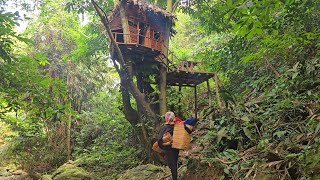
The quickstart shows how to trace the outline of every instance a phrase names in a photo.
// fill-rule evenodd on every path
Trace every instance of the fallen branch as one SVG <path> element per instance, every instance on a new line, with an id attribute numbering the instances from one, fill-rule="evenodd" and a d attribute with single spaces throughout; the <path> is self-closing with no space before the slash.
<path id="1" fill-rule="evenodd" d="M 172 174 L 171 173 L 169 174 L 164 176 L 159 179 L 160 180 L 162 180 L 171 176 Z"/>
<path id="2" fill-rule="evenodd" d="M 242 159 L 240 159 L 233 161 L 226 161 L 222 159 L 216 158 L 213 159 L 217 160 L 222 163 L 227 164 L 233 164 L 240 161 Z"/>

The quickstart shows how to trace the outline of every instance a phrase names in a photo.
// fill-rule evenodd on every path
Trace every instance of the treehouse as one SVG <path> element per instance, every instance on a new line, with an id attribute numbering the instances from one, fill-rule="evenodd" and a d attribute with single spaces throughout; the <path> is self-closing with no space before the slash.
<path id="1" fill-rule="evenodd" d="M 179 92 L 182 86 L 195 87 L 195 99 L 196 97 L 196 89 L 197 85 L 207 81 L 213 77 L 214 73 L 204 72 L 200 62 L 195 62 L 187 60 L 179 60 L 173 53 L 168 50 L 169 37 L 174 36 L 174 30 L 172 29 L 174 16 L 171 14 L 154 5 L 148 3 L 143 0 L 128 0 L 123 2 L 124 4 L 118 4 L 109 15 L 110 27 L 114 38 L 121 51 L 123 56 L 126 61 L 131 61 L 133 65 L 133 72 L 137 68 L 142 67 L 147 68 L 149 64 L 158 66 L 163 64 L 167 68 L 166 85 L 171 86 L 179 86 Z M 112 53 L 115 49 L 111 47 L 111 57 L 117 59 L 117 53 Z M 159 77 L 159 69 L 153 70 L 153 74 Z M 197 104 L 195 104 L 195 113 L 197 110 Z"/>
<path id="2" fill-rule="evenodd" d="M 122 13 L 124 17 L 121 17 L 121 6 L 117 5 L 109 15 L 111 30 L 118 45 L 126 59 L 129 59 L 133 61 L 137 64 L 158 63 L 163 63 L 167 66 L 168 72 L 167 84 L 173 86 L 195 86 L 207 80 L 213 76 L 213 74 L 204 72 L 196 68 L 199 64 L 199 62 L 193 62 L 185 60 L 178 60 L 173 53 L 169 51 L 165 44 L 165 39 L 169 39 L 169 36 L 173 35 L 172 22 L 174 17 L 169 13 L 156 6 L 141 0 L 127 0 Z M 169 27 L 170 31 L 166 30 Z"/>
<path id="3" fill-rule="evenodd" d="M 123 10 L 120 5 L 116 6 L 113 11 L 109 15 L 110 23 L 110 27 L 116 41 L 119 47 L 122 51 L 124 55 L 130 57 L 131 60 L 139 60 L 143 59 L 146 61 L 154 61 L 154 58 L 162 53 L 166 54 L 167 48 L 164 44 L 165 38 L 169 36 L 170 32 L 166 33 L 167 28 L 171 29 L 171 25 L 173 16 L 156 6 L 150 4 L 144 1 L 134 0 L 127 0 Z"/>

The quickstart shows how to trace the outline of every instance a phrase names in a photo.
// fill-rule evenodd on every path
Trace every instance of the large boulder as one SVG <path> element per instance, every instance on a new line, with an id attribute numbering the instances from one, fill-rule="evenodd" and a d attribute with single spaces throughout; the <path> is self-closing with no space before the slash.
<path id="1" fill-rule="evenodd" d="M 18 180 L 30 180 L 32 179 L 27 172 L 25 172 L 21 170 L 11 170 L 10 168 L 6 167 L 0 167 L 0 179 L 3 180 L 13 180 L 11 179 Z"/>
<path id="2" fill-rule="evenodd" d="M 144 165 L 138 166 L 132 169 L 127 170 L 119 179 L 120 180 L 137 180 L 144 179 L 153 180 L 157 180 L 167 175 L 168 174 L 170 174 L 170 172 L 169 168 L 165 167 L 158 166 L 151 164 L 148 164 Z"/>
<path id="3" fill-rule="evenodd" d="M 68 179 L 77 180 L 84 180 L 91 179 L 91 177 L 89 173 L 84 169 L 82 167 L 78 167 L 76 163 L 72 161 L 69 161 L 58 168 L 51 176 L 53 180 L 64 180 Z M 47 179 L 50 177 L 46 177 Z M 43 178 L 44 180 L 44 177 Z"/>

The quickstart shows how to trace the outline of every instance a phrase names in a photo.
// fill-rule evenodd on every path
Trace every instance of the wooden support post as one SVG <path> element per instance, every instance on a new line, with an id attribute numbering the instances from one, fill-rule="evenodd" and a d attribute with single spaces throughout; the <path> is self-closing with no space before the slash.
<path id="1" fill-rule="evenodd" d="M 183 71 L 184 71 L 184 60 L 181 60 L 180 63 L 180 70 Z"/>
<path id="2" fill-rule="evenodd" d="M 190 69 L 189 68 L 189 63 L 186 59 L 185 64 L 186 73 L 189 73 Z"/>
<path id="3" fill-rule="evenodd" d="M 211 109 L 212 105 L 212 95 L 210 87 L 209 80 L 207 80 L 207 88 L 209 99 L 209 106 Z"/>
<path id="4" fill-rule="evenodd" d="M 191 64 L 189 68 L 190 68 L 190 71 L 193 75 L 194 73 L 194 62 L 191 62 Z"/>
<path id="5" fill-rule="evenodd" d="M 181 83 L 179 83 L 179 102 L 178 100 L 179 107 L 178 112 L 180 116 L 181 114 Z"/>
<path id="6" fill-rule="evenodd" d="M 199 68 L 200 72 L 205 72 L 204 62 L 202 58 L 201 62 L 199 62 L 199 66 L 201 66 Z"/>
<path id="7" fill-rule="evenodd" d="M 171 54 L 171 62 L 173 66 L 174 64 L 174 56 L 172 52 Z M 169 57 L 169 56 L 168 55 L 168 57 Z M 169 61 L 170 61 L 170 60 L 169 59 Z"/>
<path id="8" fill-rule="evenodd" d="M 118 43 L 117 38 L 118 40 L 117 36 L 118 36 L 117 32 L 112 32 L 114 38 L 117 43 Z"/>
<path id="9" fill-rule="evenodd" d="M 196 107 L 194 107 L 195 111 L 195 118 L 197 118 L 197 87 L 195 84 L 194 89 L 195 102 L 194 106 Z"/>

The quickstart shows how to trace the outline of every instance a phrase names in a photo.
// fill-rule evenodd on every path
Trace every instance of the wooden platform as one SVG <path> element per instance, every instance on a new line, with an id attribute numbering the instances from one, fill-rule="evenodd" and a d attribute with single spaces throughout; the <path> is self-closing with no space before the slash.
<path id="1" fill-rule="evenodd" d="M 193 87 L 206 81 L 214 76 L 214 73 L 210 73 L 198 72 L 191 73 L 186 71 L 182 71 L 176 72 L 178 71 L 167 72 L 167 85 L 172 86 L 188 86 Z"/>
<path id="2" fill-rule="evenodd" d="M 134 43 L 130 44 L 121 43 L 117 43 L 121 50 L 124 57 L 133 61 L 135 65 L 143 66 L 148 67 L 149 65 L 153 65 L 163 63 L 167 65 L 167 86 L 187 86 L 194 87 L 208 80 L 214 76 L 214 73 L 205 72 L 201 72 L 193 67 L 200 65 L 199 62 L 183 61 L 178 62 L 174 64 L 173 59 L 169 59 L 161 53 L 161 51 L 157 49 L 153 49 L 149 47 L 139 44 Z"/>
<path id="3" fill-rule="evenodd" d="M 118 43 L 118 45 L 122 52 L 123 56 L 128 57 L 132 60 L 139 63 L 140 61 L 142 62 L 157 63 L 154 61 L 155 57 L 156 57 L 160 55 L 161 51 L 147 47 L 143 45 L 137 44 L 130 44 Z"/>

